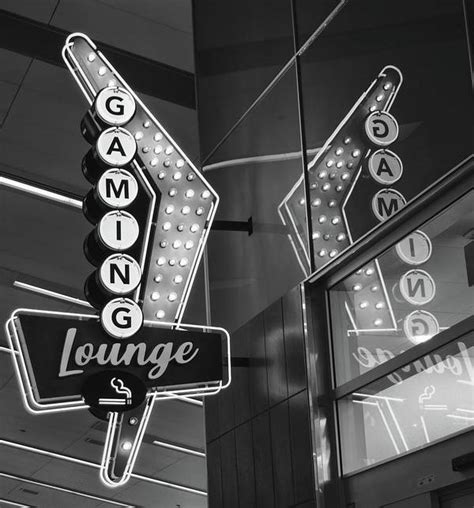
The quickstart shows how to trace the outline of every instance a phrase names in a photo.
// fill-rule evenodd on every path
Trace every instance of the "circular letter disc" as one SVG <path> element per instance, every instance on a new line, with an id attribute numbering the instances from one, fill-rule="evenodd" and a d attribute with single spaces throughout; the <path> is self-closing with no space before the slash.
<path id="1" fill-rule="evenodd" d="M 440 331 L 438 322 L 434 315 L 425 311 L 418 310 L 411 313 L 404 318 L 403 324 L 403 328 L 406 336 L 410 341 L 416 345 L 426 341 L 430 339 Z"/>
<path id="2" fill-rule="evenodd" d="M 108 302 L 103 309 L 100 316 L 100 320 L 103 328 L 110 336 L 116 339 L 125 339 L 130 337 L 139 331 L 143 323 L 143 314 L 138 304 L 131 300 L 126 298 L 117 298 Z"/>
<path id="3" fill-rule="evenodd" d="M 434 281 L 430 274 L 425 271 L 415 269 L 409 271 L 403 275 L 400 279 L 399 285 L 400 291 L 404 299 L 411 304 L 419 306 L 424 305 L 432 301 L 436 292 L 436 286 Z"/>
<path id="4" fill-rule="evenodd" d="M 100 119 L 109 125 L 116 126 L 120 126 L 126 124 L 131 120 L 135 113 L 136 106 L 135 101 L 129 92 L 123 88 L 114 86 L 115 87 L 107 87 L 101 90 L 98 94 L 95 101 L 95 110 Z"/>
<path id="5" fill-rule="evenodd" d="M 376 145 L 381 146 L 387 146 L 394 142 L 397 138 L 399 133 L 399 128 L 396 119 L 390 114 L 386 112 L 375 111 L 368 116 L 365 123 L 365 132 L 370 141 Z"/>
<path id="6" fill-rule="evenodd" d="M 134 217 L 127 212 L 115 211 L 111 211 L 104 215 L 100 221 L 98 227 L 98 233 L 100 238 L 104 245 L 112 250 L 119 251 L 124 251 L 131 247 L 137 240 L 140 232 L 138 223 Z"/>
<path id="7" fill-rule="evenodd" d="M 120 167 L 128 164 L 133 160 L 137 148 L 135 139 L 129 131 L 121 127 L 112 127 L 105 130 L 100 134 L 96 144 L 96 151 L 101 160 L 108 165 L 114 167 Z"/>
<path id="8" fill-rule="evenodd" d="M 392 151 L 383 149 L 376 150 L 378 151 L 373 152 L 368 161 L 369 173 L 375 181 L 384 185 L 390 185 L 399 180 L 402 175 L 403 167 L 401 159 Z"/>
<path id="9" fill-rule="evenodd" d="M 406 237 L 396 245 L 396 251 L 401 260 L 410 265 L 419 265 L 424 263 L 430 259 L 432 251 L 432 245 L 430 239 L 424 232 L 417 230 Z"/>
<path id="10" fill-rule="evenodd" d="M 102 202 L 109 207 L 120 209 L 129 206 L 136 198 L 138 194 L 138 183 L 131 173 L 123 169 L 116 168 L 112 168 L 103 173 L 97 184 L 97 193 Z"/>
<path id="11" fill-rule="evenodd" d="M 106 259 L 102 264 L 99 271 L 99 277 L 102 284 L 106 290 L 114 294 L 123 295 L 132 292 L 138 287 L 142 275 L 140 266 L 137 261 L 130 256 L 122 254 L 113 254 Z"/>

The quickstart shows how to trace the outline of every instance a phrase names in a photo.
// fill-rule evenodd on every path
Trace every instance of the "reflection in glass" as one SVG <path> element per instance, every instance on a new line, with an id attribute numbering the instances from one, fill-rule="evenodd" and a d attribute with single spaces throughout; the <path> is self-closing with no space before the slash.
<path id="1" fill-rule="evenodd" d="M 317 269 L 325 265 L 353 242 L 351 231 L 353 219 L 346 216 L 346 206 L 369 155 L 377 147 L 390 145 L 398 136 L 398 126 L 394 118 L 387 113 L 393 103 L 402 83 L 401 71 L 392 66 L 386 66 L 357 101 L 330 137 L 307 166 L 307 174 L 309 193 L 309 204 L 306 203 L 303 180 L 301 176 L 279 207 L 280 216 L 289 230 L 289 237 L 301 266 L 308 268 L 310 255 L 304 249 L 306 244 L 302 239 L 302 227 L 306 209 L 310 210 L 312 235 L 312 245 L 314 254 L 313 267 Z M 399 207 L 389 201 L 376 202 L 381 209 L 380 220 L 384 220 L 397 211 Z M 393 174 L 384 155 L 378 165 L 380 172 Z"/>
<path id="2" fill-rule="evenodd" d="M 474 225 L 473 194 L 471 191 L 433 219 L 403 239 L 390 249 L 330 289 L 331 324 L 336 366 L 336 383 L 340 385 L 427 340 L 471 315 L 474 301 L 474 287 L 469 285 L 467 274 L 467 259 L 464 253 L 465 246 L 469 243 L 469 235 Z"/>
<path id="3" fill-rule="evenodd" d="M 342 448 L 343 470 L 346 474 L 382 461 L 427 445 L 454 433 L 465 430 L 474 425 L 474 334 L 472 332 L 425 356 L 409 364 L 374 383 L 338 401 L 338 405 Z"/>
<path id="4" fill-rule="evenodd" d="M 234 331 L 304 279 L 304 275 L 294 256 L 292 248 L 278 214 L 278 207 L 294 183 L 302 175 L 301 150 L 298 110 L 296 72 L 292 65 L 258 102 L 214 154 L 212 160 L 205 168 L 206 176 L 216 191 L 222 197 L 215 219 L 226 221 L 246 221 L 252 217 L 253 230 L 251 234 L 233 231 L 219 231 L 211 234 L 208 241 L 211 305 L 213 322 Z M 307 231 L 304 215 L 301 231 Z"/>

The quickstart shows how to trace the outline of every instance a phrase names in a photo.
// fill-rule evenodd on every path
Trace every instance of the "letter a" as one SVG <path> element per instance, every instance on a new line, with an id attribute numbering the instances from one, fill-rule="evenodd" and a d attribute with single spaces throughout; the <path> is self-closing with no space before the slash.
<path id="1" fill-rule="evenodd" d="M 393 177 L 394 175 L 385 157 L 382 157 L 380 160 L 379 166 L 377 170 L 376 174 L 380 176 L 381 173 L 386 173 Z"/>
<path id="2" fill-rule="evenodd" d="M 119 152 L 125 158 L 126 154 L 121 143 L 119 137 L 115 136 L 112 141 L 106 153 L 109 155 L 113 152 L 115 151 Z"/>

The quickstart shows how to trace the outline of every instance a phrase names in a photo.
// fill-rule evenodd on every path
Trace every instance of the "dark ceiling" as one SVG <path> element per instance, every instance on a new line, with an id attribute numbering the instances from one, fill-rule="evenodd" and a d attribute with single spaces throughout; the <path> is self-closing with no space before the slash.
<path id="1" fill-rule="evenodd" d="M 91 226 L 77 208 L 57 204 L 8 187 L 9 180 L 26 182 L 81 197 L 90 187 L 81 174 L 80 162 L 88 147 L 80 134 L 79 123 L 87 108 L 80 92 L 61 61 L 60 55 L 65 33 L 82 31 L 103 44 L 101 48 L 138 89 L 145 102 L 193 160 L 198 154 L 196 114 L 194 108 L 193 44 L 191 20 L 191 2 L 187 0 L 137 0 L 133 2 L 122 0 L 2 0 L 0 15 L 0 126 L 0 208 L 3 218 L 0 229 L 3 240 L 0 250 L 0 320 L 3 324 L 13 309 L 20 307 L 89 313 L 88 308 L 39 295 L 17 284 L 29 284 L 83 300 L 82 285 L 92 269 L 84 257 L 82 243 Z M 108 489 L 100 482 L 98 473 L 106 427 L 86 410 L 46 415 L 31 415 L 24 409 L 6 340 L 3 335 L 0 341 L 0 506 L 82 507 L 144 506 L 182 508 L 207 506 L 205 457 L 156 445 L 155 441 L 187 448 L 202 454 L 205 448 L 203 407 L 199 401 L 170 400 L 156 403 L 134 471 L 135 475 L 124 488 Z M 152 83 L 147 74 L 162 77 Z"/>

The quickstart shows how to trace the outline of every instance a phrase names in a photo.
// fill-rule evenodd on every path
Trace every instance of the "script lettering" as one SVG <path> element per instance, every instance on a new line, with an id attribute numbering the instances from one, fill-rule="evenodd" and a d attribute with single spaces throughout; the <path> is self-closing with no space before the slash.
<path id="1" fill-rule="evenodd" d="M 173 352 L 174 342 L 155 344 L 148 354 L 146 343 L 130 344 L 124 345 L 120 343 L 94 345 L 89 342 L 79 345 L 74 350 L 74 342 L 76 337 L 77 329 L 71 328 L 67 332 L 61 357 L 59 377 L 64 377 L 83 373 L 85 369 L 68 370 L 70 363 L 78 367 L 84 367 L 91 363 L 95 363 L 102 366 L 111 365 L 115 366 L 124 365 L 128 366 L 134 363 L 140 366 L 150 366 L 148 373 L 148 379 L 157 379 L 165 373 L 172 360 L 179 364 L 185 364 L 190 362 L 197 356 L 199 349 L 190 341 L 185 342 L 178 346 L 175 352 Z"/>
<path id="2" fill-rule="evenodd" d="M 406 373 L 413 372 L 420 373 L 425 372 L 429 374 L 442 374 L 445 372 L 450 372 L 456 376 L 463 376 L 466 372 L 469 378 L 466 382 L 474 385 L 474 366 L 471 360 L 467 346 L 462 342 L 457 342 L 457 346 L 461 355 L 460 358 L 453 355 L 445 355 L 444 358 L 438 353 L 428 355 L 405 366 L 387 376 L 390 381 L 395 384 L 399 384 L 404 380 L 401 371 Z M 371 369 L 386 362 L 396 356 L 391 351 L 377 348 L 373 354 L 368 348 L 360 346 L 352 355 L 359 365 L 367 369 Z"/>
<path id="3" fill-rule="evenodd" d="M 72 347 L 75 337 L 77 330 L 76 328 L 70 328 L 67 332 L 64 346 L 60 364 L 59 377 L 65 377 L 67 376 L 80 374 L 84 371 L 82 369 L 74 370 L 67 370 L 68 365 Z"/>

